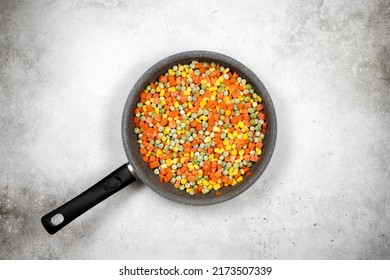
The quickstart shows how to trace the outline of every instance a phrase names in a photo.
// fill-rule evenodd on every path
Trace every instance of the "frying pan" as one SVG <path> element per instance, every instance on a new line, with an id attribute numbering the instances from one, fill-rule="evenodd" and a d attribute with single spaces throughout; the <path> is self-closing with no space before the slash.
<path id="1" fill-rule="evenodd" d="M 224 202 L 233 198 L 247 190 L 262 175 L 270 160 L 275 146 L 277 131 L 277 125 L 274 107 L 270 95 L 261 81 L 249 68 L 232 58 L 219 53 L 207 51 L 189 51 L 172 55 L 156 63 L 141 76 L 132 89 L 126 101 L 122 117 L 122 139 L 125 152 L 129 162 L 123 165 L 90 188 L 63 205 L 42 217 L 41 222 L 48 233 L 53 234 L 96 205 L 136 180 L 140 180 L 158 194 L 170 200 L 187 205 L 209 205 Z M 222 195 L 217 196 L 212 192 L 206 195 L 200 194 L 192 196 L 185 192 L 175 188 L 169 183 L 160 183 L 158 177 L 142 158 L 138 151 L 139 147 L 137 135 L 133 131 L 135 126 L 133 122 L 133 111 L 139 100 L 139 94 L 151 81 L 155 81 L 171 67 L 178 64 L 188 64 L 194 60 L 208 62 L 215 62 L 229 68 L 247 80 L 261 97 L 267 119 L 267 131 L 262 152 L 262 159 L 251 167 L 252 176 L 245 176 L 243 180 L 234 186 L 221 188 Z"/>

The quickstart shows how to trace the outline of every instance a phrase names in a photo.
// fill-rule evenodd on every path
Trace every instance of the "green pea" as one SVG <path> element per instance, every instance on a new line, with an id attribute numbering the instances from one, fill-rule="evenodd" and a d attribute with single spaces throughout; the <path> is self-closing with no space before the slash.
<path id="1" fill-rule="evenodd" d="M 265 138 L 265 135 L 264 134 L 260 134 L 260 139 L 264 140 L 263 139 Z"/>
<path id="2" fill-rule="evenodd" d="M 137 127 L 135 129 L 134 127 L 134 132 L 137 134 L 141 133 L 140 129 Z"/>

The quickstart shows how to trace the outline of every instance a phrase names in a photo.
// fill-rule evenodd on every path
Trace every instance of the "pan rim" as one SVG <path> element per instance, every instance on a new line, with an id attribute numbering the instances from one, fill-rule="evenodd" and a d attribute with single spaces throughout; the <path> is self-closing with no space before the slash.
<path id="1" fill-rule="evenodd" d="M 159 61 L 150 67 L 137 81 L 132 88 L 127 98 L 123 111 L 121 129 L 123 146 L 130 165 L 133 167 L 135 176 L 158 194 L 170 200 L 181 204 L 192 205 L 211 205 L 227 201 L 241 194 L 251 187 L 261 176 L 267 167 L 272 157 L 275 148 L 277 136 L 277 123 L 275 109 L 270 95 L 261 80 L 250 69 L 240 62 L 226 55 L 216 52 L 201 50 L 193 50 L 177 53 L 169 56 Z M 130 148 L 131 142 L 129 135 L 129 117 L 133 115 L 131 108 L 130 108 L 134 100 L 139 98 L 139 94 L 146 84 L 153 80 L 150 78 L 163 68 L 167 69 L 171 65 L 185 59 L 192 60 L 199 60 L 203 59 L 212 60 L 218 60 L 231 65 L 238 69 L 240 74 L 244 74 L 252 84 L 256 86 L 260 90 L 263 101 L 266 101 L 266 105 L 268 113 L 267 118 L 269 125 L 266 136 L 267 140 L 267 153 L 263 153 L 259 169 L 251 176 L 244 179 L 245 183 L 233 190 L 223 195 L 210 197 L 206 199 L 196 199 L 185 192 L 185 196 L 177 195 L 166 191 L 159 185 L 154 184 L 148 177 L 141 168 L 135 159 L 141 155 L 134 154 Z"/>

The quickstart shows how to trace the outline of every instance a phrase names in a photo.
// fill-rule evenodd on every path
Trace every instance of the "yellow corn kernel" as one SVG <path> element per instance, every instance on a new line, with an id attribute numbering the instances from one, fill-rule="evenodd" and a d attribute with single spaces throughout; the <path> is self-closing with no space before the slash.
<path id="1" fill-rule="evenodd" d="M 161 90 L 160 86 L 159 88 L 158 86 L 156 89 L 156 92 L 160 92 Z"/>
<path id="2" fill-rule="evenodd" d="M 232 133 L 228 133 L 228 135 L 227 135 L 229 139 L 234 139 L 234 137 Z"/>
<path id="3" fill-rule="evenodd" d="M 242 139 L 245 140 L 249 139 L 248 138 L 248 135 L 246 133 L 242 135 Z"/>
<path id="4" fill-rule="evenodd" d="M 176 88 L 175 87 L 171 87 L 167 90 L 170 92 L 172 92 L 176 91 Z"/>
<path id="5" fill-rule="evenodd" d="M 237 184 L 237 181 L 234 179 L 233 178 L 232 184 L 233 186 Z"/>
<path id="6" fill-rule="evenodd" d="M 205 186 L 209 186 L 210 184 L 208 180 L 203 180 L 203 185 Z"/>
<path id="7" fill-rule="evenodd" d="M 180 163 L 184 163 L 186 159 L 185 157 L 181 157 L 180 159 Z"/>
<path id="8" fill-rule="evenodd" d="M 181 74 L 182 77 L 186 77 L 187 76 L 186 72 L 183 71 Z"/>
<path id="9" fill-rule="evenodd" d="M 236 156 L 237 156 L 237 150 L 235 149 L 236 150 L 232 150 L 231 155 Z"/>
<path id="10" fill-rule="evenodd" d="M 183 91 L 183 92 L 185 96 L 189 96 L 190 95 L 190 91 L 186 90 Z"/>
<path id="11" fill-rule="evenodd" d="M 159 114 L 159 108 L 157 107 L 155 108 L 154 109 L 155 114 Z"/>
<path id="12" fill-rule="evenodd" d="M 254 149 L 256 150 L 256 155 L 261 155 L 262 154 L 262 150 L 259 148 Z"/>
<path id="13" fill-rule="evenodd" d="M 163 105 L 166 105 L 166 100 L 164 99 L 159 102 Z"/>
<path id="14" fill-rule="evenodd" d="M 161 169 L 166 169 L 168 167 L 167 164 L 165 164 L 165 163 L 161 165 Z"/>
<path id="15" fill-rule="evenodd" d="M 174 76 L 175 75 L 175 71 L 174 71 L 171 69 L 168 70 L 169 75 Z"/>
<path id="16" fill-rule="evenodd" d="M 228 116 L 232 115 L 231 114 L 231 111 L 229 109 L 225 111 L 225 115 Z"/>
<path id="17" fill-rule="evenodd" d="M 207 83 L 207 81 L 208 80 L 205 79 L 201 80 L 201 84 L 204 85 L 208 84 Z"/>
<path id="18" fill-rule="evenodd" d="M 231 145 L 227 145 L 226 147 L 225 145 L 225 150 L 229 151 L 230 149 L 231 151 L 232 147 Z"/>
<path id="19" fill-rule="evenodd" d="M 172 160 L 168 158 L 166 161 L 166 164 L 169 166 L 173 165 L 172 164 Z"/>
<path id="20" fill-rule="evenodd" d="M 242 130 L 245 134 L 246 131 L 247 133 L 249 129 L 248 128 L 245 124 L 243 128 L 242 129 Z M 247 139 L 247 138 L 246 137 L 246 139 Z"/>
<path id="21" fill-rule="evenodd" d="M 238 152 L 240 156 L 243 156 L 245 152 L 245 150 L 241 150 Z"/>
<path id="22" fill-rule="evenodd" d="M 150 101 L 148 99 L 145 103 L 146 105 L 150 105 Z"/>
<path id="23" fill-rule="evenodd" d="M 259 96 L 258 95 L 257 100 L 258 102 L 262 102 L 262 98 Z"/>
<path id="24" fill-rule="evenodd" d="M 222 72 L 225 74 L 229 72 L 230 70 L 231 69 L 227 68 Z"/>
<path id="25" fill-rule="evenodd" d="M 190 107 L 190 109 L 193 108 L 192 102 L 188 102 L 187 104 L 189 109 Z M 191 113 L 190 112 L 190 114 L 191 114 Z"/>
<path id="26" fill-rule="evenodd" d="M 181 184 L 185 185 L 187 183 L 187 179 L 186 178 L 182 178 L 184 179 L 181 179 L 180 183 L 181 181 Z"/>
<path id="27" fill-rule="evenodd" d="M 221 150 L 219 148 L 215 148 L 214 151 L 216 153 L 221 153 Z"/>
<path id="28" fill-rule="evenodd" d="M 173 152 L 177 153 L 178 151 L 178 147 L 176 145 L 173 149 Z"/>
<path id="29" fill-rule="evenodd" d="M 246 125 L 241 121 L 239 121 L 238 124 L 239 127 L 242 128 Z"/>
<path id="30" fill-rule="evenodd" d="M 180 105 L 176 100 L 173 105 L 174 105 L 175 108 L 178 108 Z"/>
<path id="31" fill-rule="evenodd" d="M 205 99 L 204 99 L 200 102 L 199 106 L 200 104 L 200 107 L 204 108 L 207 103 Z"/>
<path id="32" fill-rule="evenodd" d="M 223 145 L 225 146 L 229 145 L 229 141 L 227 140 L 223 140 Z"/>

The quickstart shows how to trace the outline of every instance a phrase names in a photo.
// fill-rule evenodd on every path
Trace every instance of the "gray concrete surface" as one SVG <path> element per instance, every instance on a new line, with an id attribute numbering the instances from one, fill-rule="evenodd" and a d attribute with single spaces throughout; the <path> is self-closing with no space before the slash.
<path id="1" fill-rule="evenodd" d="M 390 259 L 390 54 L 390 5 L 389 1 L 137 1 L 82 0 L 68 1 L 0 1 L 0 259 L 308 259 Z M 194 49 L 213 50 L 232 56 L 252 69 L 263 81 L 273 98 L 278 115 L 279 128 L 277 146 L 269 168 L 252 188 L 240 196 L 223 204 L 207 207 L 190 207 L 173 203 L 157 195 L 141 183 L 136 183 L 95 208 L 54 236 L 48 235 L 40 224 L 40 217 L 87 188 L 126 161 L 120 138 L 120 120 L 125 99 L 133 84 L 145 70 L 157 61 L 176 52 Z"/>

